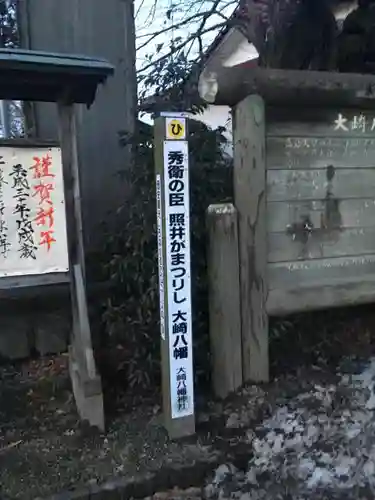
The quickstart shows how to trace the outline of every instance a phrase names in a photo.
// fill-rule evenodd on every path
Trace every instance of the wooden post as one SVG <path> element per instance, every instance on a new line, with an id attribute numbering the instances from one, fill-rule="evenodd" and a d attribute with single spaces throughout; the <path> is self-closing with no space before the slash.
<path id="1" fill-rule="evenodd" d="M 181 117 L 167 118 L 163 116 L 155 119 L 154 130 L 154 139 L 157 210 L 160 314 L 162 373 L 162 386 L 164 425 L 171 439 L 192 435 L 195 433 L 193 357 L 193 336 L 191 320 L 189 199 L 188 145 L 186 139 L 186 119 Z M 173 228 L 178 229 L 175 236 Z"/>
<path id="2" fill-rule="evenodd" d="M 240 298 L 237 215 L 237 211 L 233 205 L 229 203 L 227 204 L 209 205 L 207 213 L 208 249 L 209 312 L 210 337 L 212 360 L 212 379 L 214 392 L 217 397 L 224 398 L 239 388 L 242 383 L 242 364 Z"/>
<path id="3" fill-rule="evenodd" d="M 69 354 L 70 375 L 77 408 L 81 418 L 88 421 L 92 425 L 104 430 L 104 412 L 101 379 L 97 371 L 93 352 L 87 307 L 85 278 L 85 268 L 80 199 L 79 175 L 74 115 L 74 106 L 69 104 L 59 103 L 58 105 L 60 128 L 60 141 L 62 152 L 68 242 L 69 252 L 69 267 L 72 310 L 73 332 Z"/>
<path id="4" fill-rule="evenodd" d="M 80 263 L 84 278 L 85 276 L 85 264 L 81 208 L 80 185 L 80 179 L 78 161 L 74 106 L 58 103 L 59 121 L 60 128 L 59 132 L 62 151 L 63 172 L 64 176 L 65 197 L 67 210 L 68 244 L 70 257 L 74 263 Z"/>
<path id="5" fill-rule="evenodd" d="M 267 283 L 266 185 L 265 132 L 265 109 L 263 99 L 256 95 L 251 95 L 238 104 L 234 111 L 234 187 L 235 205 L 238 211 L 239 221 L 239 238 L 242 340 L 243 358 L 243 371 L 244 381 L 265 381 L 269 380 L 268 337 L 268 319 L 266 311 Z"/>

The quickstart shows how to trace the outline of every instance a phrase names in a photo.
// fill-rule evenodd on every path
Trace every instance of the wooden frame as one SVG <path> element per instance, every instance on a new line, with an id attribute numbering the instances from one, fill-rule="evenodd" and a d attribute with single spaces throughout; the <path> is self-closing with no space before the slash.
<path id="1" fill-rule="evenodd" d="M 263 100 L 258 96 L 253 95 L 246 98 L 234 111 L 234 173 L 234 191 L 235 203 L 239 216 L 239 235 L 240 287 L 243 376 L 244 380 L 267 381 L 269 372 L 268 361 L 268 319 L 265 308 L 267 293 L 266 201 L 265 144 L 265 109 Z"/>
<path id="2" fill-rule="evenodd" d="M 60 143 L 56 141 L 47 141 L 35 139 L 23 138 L 15 138 L 13 139 L 0 139 L 0 147 L 6 146 L 13 147 L 25 148 L 46 147 L 60 147 Z"/>
<path id="3" fill-rule="evenodd" d="M 69 351 L 70 372 L 76 404 L 81 417 L 104 431 L 104 414 L 101 378 L 97 372 L 92 347 L 90 326 L 87 307 L 85 276 L 85 263 L 82 227 L 79 176 L 75 123 L 74 103 L 85 103 L 89 106 L 94 100 L 98 84 L 104 82 L 109 75 L 113 73 L 113 67 L 106 62 L 85 57 L 17 50 L 4 50 L 0 51 L 0 99 L 39 100 L 47 102 L 57 102 L 59 115 L 60 131 L 60 143 L 62 154 L 69 260 L 69 273 L 56 273 L 49 275 L 0 279 L 0 290 L 5 288 L 10 291 L 16 288 L 38 287 L 42 285 L 52 285 L 69 283 L 72 308 L 72 333 Z M 24 147 L 47 146 L 56 145 L 56 143 L 21 139 L 0 141 L 0 145 Z"/>
<path id="4" fill-rule="evenodd" d="M 52 273 L 37 275 L 16 276 L 2 277 L 0 279 L 0 294 L 4 295 L 5 299 L 7 296 L 6 291 L 24 289 L 28 288 L 33 289 L 40 286 L 61 284 L 68 284 L 70 280 L 69 272 L 55 272 L 57 273 Z M 35 139 L 21 138 L 10 139 L 0 139 L 0 147 L 5 147 L 28 148 L 32 149 L 38 147 L 60 147 L 60 143 L 56 141 L 48 141 Z"/>
<path id="5" fill-rule="evenodd" d="M 373 108 L 375 96 L 375 75 L 366 75 L 313 71 L 268 69 L 260 68 L 250 68 L 245 65 L 239 65 L 233 67 L 221 68 L 215 73 L 206 70 L 202 71 L 199 81 L 199 92 L 201 97 L 211 104 L 234 106 L 250 95 L 261 95 L 268 104 L 287 102 L 292 106 L 298 106 L 302 104 L 323 104 L 327 106 L 349 105 L 365 108 Z"/>
<path id="6" fill-rule="evenodd" d="M 375 302 L 375 77 L 371 75 L 342 74 L 319 72 L 270 70 L 258 69 L 251 71 L 239 67 L 222 70 L 218 75 L 201 73 L 201 95 L 211 103 L 233 105 L 234 119 L 234 201 L 238 213 L 242 356 L 244 381 L 266 381 L 269 377 L 268 340 L 268 317 L 327 308 Z M 216 237 L 215 243 L 220 245 L 220 239 Z"/>
<path id="7" fill-rule="evenodd" d="M 46 274 L 40 275 L 16 276 L 4 277 L 0 278 L 0 291 L 3 291 L 11 289 L 19 289 L 32 288 L 42 286 L 61 284 L 65 283 L 69 283 L 70 280 L 69 273 L 50 273 Z"/>
<path id="8" fill-rule="evenodd" d="M 72 309 L 73 329 L 72 342 L 69 349 L 70 365 L 70 374 L 77 405 L 81 418 L 90 422 L 90 424 L 104 430 L 104 410 L 101 383 L 101 378 L 97 372 L 92 345 L 90 327 L 86 299 L 85 274 L 85 264 L 79 178 L 74 107 L 68 102 L 60 101 L 58 105 L 60 132 L 67 222 L 67 230 L 70 268 L 69 272 L 70 278 L 70 289 Z"/>

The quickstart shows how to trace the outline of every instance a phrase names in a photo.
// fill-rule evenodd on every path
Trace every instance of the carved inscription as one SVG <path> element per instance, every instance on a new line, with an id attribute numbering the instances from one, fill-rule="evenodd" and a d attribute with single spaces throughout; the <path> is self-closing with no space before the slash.
<path id="1" fill-rule="evenodd" d="M 317 270 L 319 269 L 342 268 L 352 267 L 354 266 L 358 267 L 362 267 L 369 264 L 374 265 L 375 263 L 375 256 L 358 257 L 351 257 L 328 259 L 322 259 L 316 262 L 313 268 Z M 298 270 L 311 270 L 311 263 L 309 262 L 299 261 L 301 262 L 294 262 L 286 265 L 285 268 L 290 272 Z"/>
<path id="2" fill-rule="evenodd" d="M 334 286 L 336 282 L 341 284 L 350 283 L 360 283 L 364 281 L 375 277 L 375 255 L 366 255 L 368 256 L 349 257 L 342 257 L 323 259 L 308 260 L 296 262 L 272 263 L 268 264 L 268 271 L 269 285 L 270 289 L 293 289 L 300 290 L 303 294 L 303 288 L 311 286 L 328 285 Z"/>
<path id="3" fill-rule="evenodd" d="M 362 113 L 349 117 L 344 113 L 338 113 L 337 117 L 334 121 L 333 126 L 334 131 L 342 131 L 346 132 L 355 131 L 360 131 L 364 133 L 369 132 L 375 131 L 375 118 L 368 117 Z"/>
<path id="4" fill-rule="evenodd" d="M 353 155 L 355 152 L 365 154 L 370 152 L 375 153 L 375 139 L 356 137 L 347 138 L 327 137 L 287 137 L 285 140 L 285 148 L 288 150 L 303 149 L 306 154 L 317 154 L 330 157 L 337 153 L 338 151 L 344 155 Z"/>
<path id="5" fill-rule="evenodd" d="M 324 138 L 294 137 L 296 138 L 289 137 L 285 139 L 285 155 L 290 168 L 302 166 L 309 157 L 314 161 L 321 160 L 329 162 L 330 160 L 339 162 L 343 160 L 348 160 L 354 166 L 359 159 L 362 166 L 363 159 L 371 159 L 370 164 L 375 165 L 375 139 L 363 138 L 340 138 L 328 137 Z"/>
<path id="6" fill-rule="evenodd" d="M 342 201 L 351 198 L 368 198 L 375 197 L 374 171 L 375 167 L 375 138 L 346 136 L 338 137 L 323 136 L 268 137 L 268 203 L 276 202 L 280 209 L 291 200 L 301 200 L 298 211 L 289 209 L 283 230 L 280 226 L 275 232 L 270 232 L 269 243 L 269 262 L 292 262 L 288 271 L 293 272 L 303 266 L 309 270 L 312 261 L 321 261 L 323 267 L 331 267 L 331 258 L 349 255 L 348 259 L 342 263 L 341 267 L 358 266 L 358 261 L 350 258 L 374 251 L 370 234 L 361 235 L 361 224 L 354 224 L 357 228 L 357 240 L 352 230 L 352 223 L 343 224 Z M 348 126 L 348 130 L 358 130 L 361 126 L 366 133 L 369 120 L 356 116 L 349 120 L 337 120 L 336 127 Z M 349 206 L 346 202 L 345 221 L 350 222 L 358 214 L 353 204 L 354 214 L 347 214 Z M 313 200 L 319 200 L 319 216 L 313 209 Z M 343 228 L 347 228 L 347 232 L 343 235 Z M 301 202 L 310 199 L 310 203 Z M 375 226 L 375 220 L 370 227 Z"/>
<path id="7" fill-rule="evenodd" d="M 321 219 L 326 224 L 327 215 L 332 215 L 332 211 L 327 214 L 325 200 L 321 200 L 274 203 L 269 203 L 267 208 L 268 212 L 268 231 L 272 233 L 283 232 L 287 226 L 301 223 L 307 220 L 305 216 L 309 215 L 310 227 L 316 228 L 321 226 Z M 346 228 L 368 228 L 374 226 L 375 216 L 375 199 L 355 199 L 345 200 L 340 200 L 341 227 Z M 332 217 L 329 217 L 331 224 L 333 223 Z"/>
<path id="8" fill-rule="evenodd" d="M 358 110 L 351 108 L 335 110 L 324 108 L 289 108 L 284 107 L 282 108 L 270 108 L 267 113 L 267 136 L 280 137 L 297 137 L 301 136 L 312 137 L 325 137 L 327 136 L 344 138 L 349 137 L 364 137 L 373 138 L 375 134 L 375 115 L 374 110 Z"/>
<path id="9" fill-rule="evenodd" d="M 269 114 L 270 122 L 267 127 L 266 150 L 267 181 L 268 275 L 269 290 L 291 290 L 303 297 L 301 304 L 311 299 L 314 288 L 328 287 L 335 296 L 331 302 L 338 306 L 343 302 L 342 287 L 361 287 L 364 281 L 373 281 L 375 295 L 375 116 L 373 112 L 349 109 L 345 110 L 306 110 L 295 110 L 294 116 L 285 111 Z"/>
<path id="10" fill-rule="evenodd" d="M 375 167 L 375 138 L 357 137 L 299 137 L 267 137 L 267 170 L 281 169 L 296 170 L 309 168 L 314 169 L 326 168 L 330 163 L 338 168 L 370 168 Z"/>

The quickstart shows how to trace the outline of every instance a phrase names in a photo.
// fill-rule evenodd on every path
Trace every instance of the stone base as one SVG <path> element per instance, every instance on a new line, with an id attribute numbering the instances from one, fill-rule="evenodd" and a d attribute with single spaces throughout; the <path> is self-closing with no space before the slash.
<path id="1" fill-rule="evenodd" d="M 32 327 L 30 323 L 30 317 L 25 316 L 21 317 L 9 316 L 0 315 L 0 357 L 12 360 L 28 358 L 30 354 L 30 341 L 32 334 Z"/>
<path id="2" fill-rule="evenodd" d="M 70 319 L 68 314 L 61 311 L 54 313 L 46 313 L 41 316 L 35 327 L 35 348 L 40 355 L 53 354 L 57 354 L 66 351 L 69 339 L 70 325 Z"/>
<path id="3" fill-rule="evenodd" d="M 0 311 L 0 358 L 15 360 L 28 358 L 34 351 L 43 356 L 49 354 L 58 354 L 66 351 L 68 346 L 70 326 L 71 321 L 70 316 L 70 311 L 66 310 L 61 310 L 54 312 L 29 313 L 21 308 L 17 311 L 11 312 Z"/>

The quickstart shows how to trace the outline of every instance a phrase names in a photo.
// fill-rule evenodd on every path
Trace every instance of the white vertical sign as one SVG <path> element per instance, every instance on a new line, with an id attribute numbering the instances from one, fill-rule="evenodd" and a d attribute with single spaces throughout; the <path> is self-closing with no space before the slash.
<path id="1" fill-rule="evenodd" d="M 167 304 L 169 343 L 171 405 L 172 419 L 189 416 L 194 413 L 193 355 L 192 334 L 191 291 L 190 240 L 189 171 L 188 144 L 186 140 L 164 140 L 164 227 L 163 227 L 166 249 L 165 275 L 166 279 L 164 286 L 167 290 Z"/>

